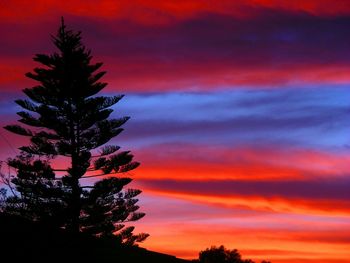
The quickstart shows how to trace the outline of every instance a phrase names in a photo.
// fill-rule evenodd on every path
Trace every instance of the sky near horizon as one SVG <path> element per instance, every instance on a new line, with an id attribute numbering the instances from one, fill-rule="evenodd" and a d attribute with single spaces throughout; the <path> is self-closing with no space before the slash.
<path id="1" fill-rule="evenodd" d="M 54 52 L 49 34 L 55 34 L 63 15 L 69 28 L 82 31 L 83 43 L 92 50 L 95 61 L 104 62 L 103 70 L 108 71 L 103 80 L 109 83 L 103 93 L 127 95 L 115 107 L 114 116 L 131 116 L 124 132 L 112 141 L 124 149 L 132 151 L 141 166 L 133 172 L 134 186 L 143 190 L 140 200 L 141 210 L 148 215 L 137 223 L 136 231 L 148 232 L 151 236 L 142 246 L 149 249 L 186 258 L 196 258 L 199 251 L 214 245 L 222 245 L 239 250 L 245 258 L 257 260 L 268 259 L 275 263 L 350 262 L 350 18 L 350 0 L 331 0 L 286 1 L 278 0 L 196 1 L 192 0 L 84 1 L 35 1 L 14 0 L 0 2 L 0 126 L 16 122 L 18 108 L 13 101 L 24 97 L 20 90 L 36 84 L 23 75 L 38 65 L 32 61 L 33 54 Z M 0 142 L 0 160 L 14 155 L 14 149 L 24 143 L 23 139 L 2 130 Z"/>

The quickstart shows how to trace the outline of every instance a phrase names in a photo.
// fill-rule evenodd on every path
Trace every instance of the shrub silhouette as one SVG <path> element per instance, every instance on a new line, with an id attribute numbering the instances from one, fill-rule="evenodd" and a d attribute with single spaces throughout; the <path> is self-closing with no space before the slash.
<path id="1" fill-rule="evenodd" d="M 212 246 L 212 247 L 200 252 L 199 254 L 199 258 L 198 262 L 201 263 L 253 263 L 255 262 L 249 259 L 242 259 L 241 254 L 235 249 L 231 250 L 227 249 L 222 245 L 218 247 L 214 246 Z M 263 263 L 269 263 L 271 262 L 265 261 L 260 262 Z"/>

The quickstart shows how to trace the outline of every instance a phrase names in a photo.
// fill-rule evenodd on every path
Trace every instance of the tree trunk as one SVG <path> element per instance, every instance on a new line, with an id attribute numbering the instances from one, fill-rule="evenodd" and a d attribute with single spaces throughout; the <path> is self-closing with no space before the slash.
<path id="1" fill-rule="evenodd" d="M 79 223 L 81 208 L 81 188 L 79 183 L 79 179 L 81 176 L 79 173 L 79 167 L 78 169 L 79 164 L 77 161 L 78 157 L 74 154 L 72 157 L 71 178 L 71 183 L 72 193 L 69 206 L 70 206 L 71 218 L 71 222 L 70 231 L 73 235 L 77 235 L 79 233 L 80 229 L 80 223 Z"/>

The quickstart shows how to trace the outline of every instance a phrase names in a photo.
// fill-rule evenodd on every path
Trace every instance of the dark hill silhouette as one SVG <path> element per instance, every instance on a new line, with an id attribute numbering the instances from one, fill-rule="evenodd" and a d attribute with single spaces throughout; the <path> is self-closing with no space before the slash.
<path id="1" fill-rule="evenodd" d="M 151 263 L 189 263 L 190 261 L 179 259 L 173 256 L 151 251 L 138 247 L 129 247 L 120 245 L 111 238 L 97 238 L 82 234 L 78 237 L 73 238 L 63 230 L 55 229 L 42 223 L 38 224 L 19 217 L 0 214 L 0 230 L 2 258 L 11 258 L 11 262 L 90 262 L 105 263 L 109 262 L 138 263 L 142 262 Z"/>

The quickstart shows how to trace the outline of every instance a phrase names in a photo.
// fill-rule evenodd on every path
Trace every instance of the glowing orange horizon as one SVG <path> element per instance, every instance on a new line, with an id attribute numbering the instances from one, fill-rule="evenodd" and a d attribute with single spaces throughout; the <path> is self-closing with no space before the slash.
<path id="1" fill-rule="evenodd" d="M 242 253 L 244 258 L 251 258 L 255 260 L 269 259 L 273 262 L 298 262 L 298 258 L 302 258 L 304 262 L 320 260 L 337 259 L 345 261 L 350 255 L 348 249 L 349 242 L 348 238 L 349 230 L 343 230 L 338 226 L 336 229 L 331 226 L 328 232 L 319 229 L 323 224 L 314 224 L 310 223 L 302 226 L 300 230 L 289 230 L 285 228 L 278 228 L 271 230 L 268 226 L 264 228 L 258 227 L 257 228 L 237 226 L 233 223 L 230 225 L 227 220 L 221 224 L 206 223 L 205 221 L 198 220 L 184 223 L 170 223 L 160 226 L 156 223 L 148 222 L 144 225 L 138 227 L 144 231 L 152 231 L 154 240 L 151 235 L 146 247 L 152 249 L 166 253 L 174 254 L 179 257 L 190 259 L 198 257 L 198 252 L 213 245 L 221 245 L 225 239 L 225 247 L 238 248 Z M 334 243 L 331 239 L 340 236 L 345 240 Z M 271 224 L 278 224 L 278 218 L 275 222 L 269 218 Z M 238 217 L 232 213 L 232 218 Z M 288 219 L 288 213 L 284 216 Z M 259 221 L 259 217 L 253 220 Z M 244 222 L 244 218 L 239 219 Z"/>

